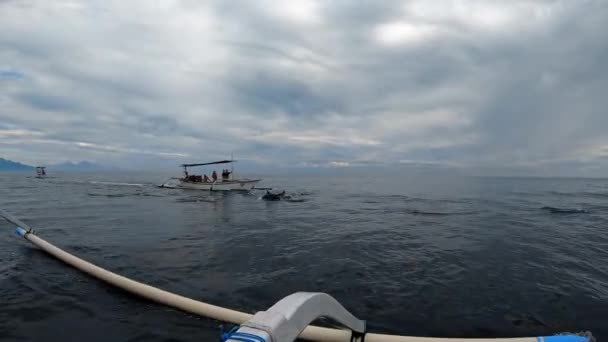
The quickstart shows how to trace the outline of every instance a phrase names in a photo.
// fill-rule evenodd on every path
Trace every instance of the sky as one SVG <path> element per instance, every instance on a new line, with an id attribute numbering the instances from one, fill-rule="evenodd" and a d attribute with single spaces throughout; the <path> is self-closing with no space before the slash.
<path id="1" fill-rule="evenodd" d="M 351 168 L 365 166 L 435 167 L 491 174 L 599 176 L 608 174 L 608 2 L 604 0 L 555 0 L 265 1 L 54 1 L 0 0 L 0 157 L 35 164 L 85 160 L 126 168 L 169 168 L 181 163 L 234 158 L 262 167 L 304 167 Z"/>

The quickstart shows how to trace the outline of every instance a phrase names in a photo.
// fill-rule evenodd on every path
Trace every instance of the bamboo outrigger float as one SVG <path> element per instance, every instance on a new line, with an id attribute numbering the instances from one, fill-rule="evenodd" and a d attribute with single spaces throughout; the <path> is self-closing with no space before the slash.
<path id="1" fill-rule="evenodd" d="M 369 333 L 365 331 L 365 321 L 358 320 L 329 295 L 321 293 L 308 293 L 300 292 L 286 297 L 266 311 L 259 312 L 253 315 L 205 303 L 169 292 L 125 277 L 109 271 L 77 257 L 57 247 L 41 238 L 24 222 L 0 210 L 0 216 L 17 226 L 16 233 L 42 250 L 62 261 L 98 279 L 136 295 L 170 307 L 194 314 L 222 321 L 240 325 L 221 337 L 223 341 L 234 342 L 292 342 L 298 337 L 306 340 L 332 342 L 590 342 L 594 340 L 590 333 L 580 334 L 569 334 L 539 337 L 501 338 L 496 339 L 490 338 L 465 339 L 457 338 L 439 338 L 404 336 Z M 348 329 L 333 329 L 307 325 L 318 317 L 330 317 L 343 325 Z"/>

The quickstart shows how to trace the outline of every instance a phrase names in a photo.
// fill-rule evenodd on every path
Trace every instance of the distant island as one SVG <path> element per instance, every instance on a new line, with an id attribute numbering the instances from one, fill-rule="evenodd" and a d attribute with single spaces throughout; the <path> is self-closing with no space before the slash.
<path id="1" fill-rule="evenodd" d="M 9 160 L 2 158 L 0 158 L 0 170 L 33 170 L 34 167 L 17 162 Z"/>
<path id="2" fill-rule="evenodd" d="M 107 167 L 87 161 L 81 161 L 79 162 L 67 162 L 56 164 L 46 165 L 50 171 L 55 170 L 62 170 L 66 171 L 75 170 L 73 171 L 80 170 L 82 171 L 87 170 L 108 170 L 113 168 Z M 14 161 L 0 158 L 0 171 L 21 170 L 33 170 L 34 166 L 24 164 Z"/>

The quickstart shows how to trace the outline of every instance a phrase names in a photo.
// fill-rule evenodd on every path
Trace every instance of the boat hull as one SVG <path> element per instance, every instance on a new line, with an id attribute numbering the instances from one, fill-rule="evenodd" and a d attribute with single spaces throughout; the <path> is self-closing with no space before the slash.
<path id="1" fill-rule="evenodd" d="M 260 180 L 242 179 L 238 179 L 225 181 L 209 182 L 193 182 L 187 181 L 177 178 L 172 178 L 160 186 L 167 188 L 199 190 L 212 191 L 248 191 L 253 189 Z"/>

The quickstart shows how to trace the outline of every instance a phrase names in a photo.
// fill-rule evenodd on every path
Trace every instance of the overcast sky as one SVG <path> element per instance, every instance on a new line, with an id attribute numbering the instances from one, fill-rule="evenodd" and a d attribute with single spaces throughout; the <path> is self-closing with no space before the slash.
<path id="1" fill-rule="evenodd" d="M 496 170 L 523 170 L 530 173 L 564 173 L 576 175 L 607 175 L 608 167 L 608 0 L 532 0 L 292 1 L 0 1 L 0 157 L 36 164 L 83 160 L 124 167 L 165 166 L 187 161 L 205 161 L 234 155 L 260 165 L 352 167 L 358 165 L 393 163 Z"/>

